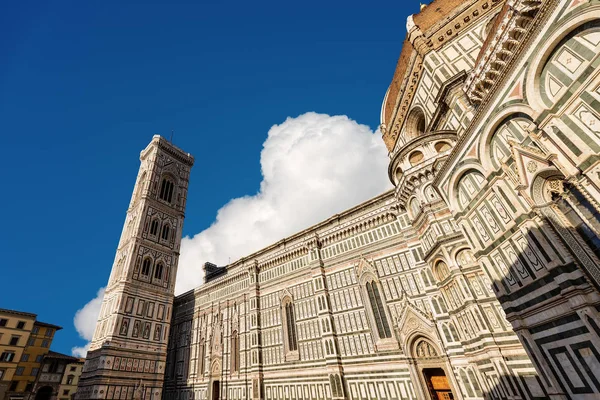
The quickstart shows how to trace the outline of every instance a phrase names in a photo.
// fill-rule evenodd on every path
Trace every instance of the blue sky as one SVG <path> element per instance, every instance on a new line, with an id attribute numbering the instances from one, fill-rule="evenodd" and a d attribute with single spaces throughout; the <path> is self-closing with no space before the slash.
<path id="1" fill-rule="evenodd" d="M 276 199 L 268 205 L 275 216 L 289 211 L 281 194 L 293 191 L 293 185 L 269 194 L 263 191 L 281 181 L 278 168 L 270 179 L 263 176 L 279 153 L 277 140 L 306 140 L 302 151 L 320 159 L 333 158 L 332 148 L 357 154 L 362 150 L 344 147 L 350 140 L 373 149 L 358 155 L 356 164 L 368 164 L 386 153 L 370 137 L 379 124 L 381 102 L 391 79 L 405 33 L 406 16 L 419 10 L 419 1 L 365 2 L 254 2 L 102 1 L 8 2 L 0 16 L 0 124 L 7 173 L 4 177 L 0 204 L 4 212 L 4 228 L 0 232 L 3 252 L 0 307 L 37 313 L 40 320 L 64 326 L 53 343 L 53 350 L 70 353 L 72 347 L 85 344 L 73 325 L 73 316 L 106 284 L 138 166 L 140 152 L 156 132 L 168 137 L 174 129 L 174 143 L 195 156 L 184 233 L 192 237 L 214 225 L 218 210 L 223 218 L 260 197 Z M 349 195 L 342 189 L 329 192 L 347 200 L 320 208 L 317 194 L 310 206 L 323 211 L 310 216 L 321 219 L 326 212 L 336 212 L 387 188 L 381 179 L 369 186 L 386 164 L 377 160 L 363 176 L 366 187 L 358 184 Z M 323 163 L 323 169 L 310 173 L 320 176 L 336 166 Z M 288 230 L 273 230 L 256 245 Z M 231 257 L 241 250 L 214 257 Z M 337 187 L 333 177 L 326 187 Z M 298 229 L 300 225 L 289 223 L 289 229 Z M 314 141 L 309 133 L 319 131 Z M 315 223 L 310 217 L 302 223 Z M 333 115 L 344 115 L 354 122 Z"/>

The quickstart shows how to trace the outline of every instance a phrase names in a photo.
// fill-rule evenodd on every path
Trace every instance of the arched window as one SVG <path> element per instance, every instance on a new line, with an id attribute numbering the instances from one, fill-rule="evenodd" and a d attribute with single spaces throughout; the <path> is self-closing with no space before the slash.
<path id="1" fill-rule="evenodd" d="M 446 279 L 450 274 L 449 268 L 448 268 L 447 264 L 443 261 L 439 261 L 436 265 L 435 270 L 437 277 L 438 281 L 442 281 Z"/>
<path id="2" fill-rule="evenodd" d="M 409 161 L 412 167 L 413 166 L 420 164 L 424 159 L 424 156 L 422 152 L 420 151 L 415 151 L 409 155 Z"/>
<path id="3" fill-rule="evenodd" d="M 377 329 L 378 335 L 380 339 L 390 338 L 392 337 L 390 328 L 385 311 L 384 307 L 378 287 L 375 281 L 371 281 L 366 283 L 366 288 L 369 299 L 370 304 L 372 313 L 374 318 Z"/>
<path id="4" fill-rule="evenodd" d="M 465 174 L 460 180 L 458 186 L 458 201 L 460 206 L 464 209 L 471 201 L 473 199 L 477 197 L 481 189 L 485 185 L 485 180 L 482 174 L 477 171 L 473 170 Z"/>
<path id="5" fill-rule="evenodd" d="M 162 228 L 161 238 L 164 240 L 168 240 L 169 239 L 169 235 L 170 231 L 169 225 L 165 224 Z"/>
<path id="6" fill-rule="evenodd" d="M 238 372 L 240 363 L 239 358 L 239 340 L 237 331 L 232 332 L 231 341 L 231 372 L 234 373 Z"/>
<path id="7" fill-rule="evenodd" d="M 413 219 L 419 214 L 420 210 L 420 206 L 418 200 L 415 198 L 413 198 L 410 202 L 409 204 Z"/>
<path id="8" fill-rule="evenodd" d="M 198 353 L 197 366 L 197 375 L 198 377 L 202 377 L 204 373 L 205 365 L 205 339 L 201 338 L 199 345 Z"/>
<path id="9" fill-rule="evenodd" d="M 154 278 L 159 280 L 162 279 L 163 273 L 163 264 L 164 263 L 160 262 L 159 263 L 158 262 L 154 271 Z"/>
<path id="10" fill-rule="evenodd" d="M 467 391 L 469 397 L 474 397 L 474 392 L 471 386 L 468 378 L 464 370 L 462 369 L 461 368 L 459 373 L 462 380 Z"/>
<path id="11" fill-rule="evenodd" d="M 287 339 L 287 345 L 288 351 L 297 351 L 298 349 L 297 342 L 296 327 L 294 310 L 293 303 L 289 300 L 284 303 L 284 311 L 285 323 Z"/>
<path id="12" fill-rule="evenodd" d="M 142 272 L 142 275 L 148 276 L 150 275 L 151 265 L 151 260 L 148 258 L 147 258 L 143 260 L 142 269 L 141 274 Z"/>
<path id="13" fill-rule="evenodd" d="M 442 325 L 443 332 L 447 342 L 450 343 L 454 341 L 448 328 L 447 325 Z"/>
<path id="14" fill-rule="evenodd" d="M 333 374 L 330 374 L 329 377 L 330 384 L 332 395 L 333 398 L 339 397 L 338 396 L 336 382 L 335 378 Z"/>
<path id="15" fill-rule="evenodd" d="M 452 146 L 447 142 L 443 141 L 439 141 L 441 142 L 437 142 L 434 146 L 435 150 L 439 153 L 441 153 L 451 149 Z"/>
<path id="16" fill-rule="evenodd" d="M 414 108 L 409 114 L 406 121 L 406 141 L 410 140 L 420 136 L 424 134 L 426 129 L 426 123 L 425 116 L 423 112 L 420 108 Z"/>
<path id="17" fill-rule="evenodd" d="M 157 221 L 156 219 L 151 222 L 150 230 L 150 234 L 156 236 L 158 232 L 159 224 L 158 219 Z"/>
<path id="18" fill-rule="evenodd" d="M 340 376 L 336 374 L 335 376 L 335 380 L 337 391 L 339 397 L 344 397 L 343 386 L 342 388 L 341 380 Z"/>
<path id="19" fill-rule="evenodd" d="M 403 174 L 403 170 L 399 167 L 395 169 L 397 170 L 396 171 L 395 176 L 397 184 L 399 182 Z"/>
<path id="20" fill-rule="evenodd" d="M 439 304 L 436 298 L 432 297 L 431 300 L 431 302 L 436 314 L 440 314 L 441 313 Z"/>
<path id="21" fill-rule="evenodd" d="M 332 395 L 333 398 L 340 398 L 344 397 L 340 376 L 337 374 L 330 374 L 329 377 Z"/>
<path id="22" fill-rule="evenodd" d="M 173 194 L 174 187 L 174 183 L 169 179 L 167 178 L 163 178 L 161 185 L 159 196 L 159 198 L 170 203 L 171 203 Z"/>

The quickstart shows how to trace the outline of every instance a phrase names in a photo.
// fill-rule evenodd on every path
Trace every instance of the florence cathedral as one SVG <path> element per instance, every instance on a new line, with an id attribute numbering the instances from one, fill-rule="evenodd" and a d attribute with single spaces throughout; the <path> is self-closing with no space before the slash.
<path id="1" fill-rule="evenodd" d="M 372 400 L 504 399 L 600 399 L 600 0 L 436 0 L 406 19 L 407 33 L 391 83 L 383 99 L 380 130 L 389 153 L 388 175 L 395 188 L 226 266 L 205 264 L 205 284 L 175 298 L 174 291 L 188 185 L 194 158 L 157 135 L 140 155 L 141 165 L 77 395 L 78 399 L 192 400 L 237 399 L 292 400 L 343 399 Z"/>

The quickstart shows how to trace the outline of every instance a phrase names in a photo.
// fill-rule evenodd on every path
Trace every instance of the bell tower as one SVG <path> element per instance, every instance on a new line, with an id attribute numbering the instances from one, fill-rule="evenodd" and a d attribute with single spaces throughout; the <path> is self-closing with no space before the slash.
<path id="1" fill-rule="evenodd" d="M 155 135 L 149 145 L 140 154 L 141 164 L 102 304 L 94 335 L 86 360 L 76 396 L 80 399 L 161 399 L 162 390 L 170 322 L 190 172 L 194 159 L 191 155 L 182 151 L 160 136 Z"/>

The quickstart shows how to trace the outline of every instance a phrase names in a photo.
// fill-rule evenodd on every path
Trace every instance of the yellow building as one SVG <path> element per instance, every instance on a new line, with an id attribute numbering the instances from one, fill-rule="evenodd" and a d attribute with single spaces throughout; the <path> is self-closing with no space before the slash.
<path id="1" fill-rule="evenodd" d="M 13 380 L 17 370 L 18 364 L 21 359 L 35 324 L 36 314 L 22 312 L 4 309 L 0 309 L 0 400 L 8 397 L 9 393 L 16 389 L 18 382 Z"/>
<path id="2" fill-rule="evenodd" d="M 85 359 L 83 358 L 73 362 L 67 364 L 58 392 L 58 400 L 70 400 L 75 393 L 76 393 L 80 375 L 81 375 Z"/>
<path id="3" fill-rule="evenodd" d="M 14 388 L 10 394 L 10 399 L 25 399 L 30 397 L 37 376 L 38 376 L 44 356 L 48 354 L 53 338 L 57 330 L 63 329 L 59 326 L 38 321 L 35 321 L 28 340 L 15 372 L 12 380 Z"/>

